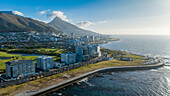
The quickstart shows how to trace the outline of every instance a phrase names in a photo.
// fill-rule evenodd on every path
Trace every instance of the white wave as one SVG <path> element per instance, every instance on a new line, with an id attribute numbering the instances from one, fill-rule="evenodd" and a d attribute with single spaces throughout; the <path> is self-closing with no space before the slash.
<path id="1" fill-rule="evenodd" d="M 170 66 L 164 66 L 164 68 L 169 69 L 170 69 Z"/>
<path id="2" fill-rule="evenodd" d="M 159 71 L 155 69 L 154 69 L 149 70 L 152 71 Z"/>
<path id="3" fill-rule="evenodd" d="M 94 86 L 94 85 L 86 81 L 84 82 L 90 86 Z"/>
<path id="4" fill-rule="evenodd" d="M 78 82 L 83 82 L 88 81 L 88 78 L 85 78 L 81 80 Z"/>

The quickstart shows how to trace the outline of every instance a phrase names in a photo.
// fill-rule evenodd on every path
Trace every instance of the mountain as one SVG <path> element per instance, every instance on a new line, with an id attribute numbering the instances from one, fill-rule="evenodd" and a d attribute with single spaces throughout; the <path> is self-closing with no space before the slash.
<path id="1" fill-rule="evenodd" d="M 43 22 L 29 18 L 24 17 L 16 15 L 9 14 L 3 13 L 0 12 L 0 32 L 22 32 L 26 31 L 24 32 L 29 31 L 44 32 L 54 32 L 58 33 L 60 32 L 47 24 Z"/>
<path id="2" fill-rule="evenodd" d="M 60 31 L 63 31 L 61 32 L 68 34 L 66 35 L 71 35 L 71 33 L 73 33 L 77 36 L 83 36 L 90 35 L 94 35 L 95 36 L 100 34 L 94 32 L 82 29 L 72 24 L 62 20 L 58 17 L 55 17 L 52 21 L 47 24 L 49 25 Z"/>

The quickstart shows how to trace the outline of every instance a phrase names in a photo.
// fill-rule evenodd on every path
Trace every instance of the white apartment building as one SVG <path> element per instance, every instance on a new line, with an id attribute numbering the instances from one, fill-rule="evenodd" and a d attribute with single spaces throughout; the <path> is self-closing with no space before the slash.
<path id="1" fill-rule="evenodd" d="M 71 52 L 67 52 L 69 53 L 65 53 L 61 54 L 61 62 L 64 62 L 66 64 L 71 64 L 76 62 L 76 54 Z"/>
<path id="2" fill-rule="evenodd" d="M 40 56 L 42 57 L 37 57 L 37 68 L 44 70 L 48 70 L 52 68 L 54 68 L 54 64 L 53 57 L 47 56 Z"/>

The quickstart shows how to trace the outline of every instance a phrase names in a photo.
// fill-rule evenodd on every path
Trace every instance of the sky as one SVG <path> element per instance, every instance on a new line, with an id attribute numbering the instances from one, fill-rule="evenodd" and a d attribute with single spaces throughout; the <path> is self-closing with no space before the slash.
<path id="1" fill-rule="evenodd" d="M 27 17 L 30 17 L 47 23 L 51 21 L 56 16 L 60 17 L 63 20 L 71 23 L 75 25 L 84 29 L 90 30 L 103 34 L 124 34 L 147 35 L 170 35 L 170 0 L 0 0 L 0 10 L 3 11 L 13 11 L 17 14 Z"/>

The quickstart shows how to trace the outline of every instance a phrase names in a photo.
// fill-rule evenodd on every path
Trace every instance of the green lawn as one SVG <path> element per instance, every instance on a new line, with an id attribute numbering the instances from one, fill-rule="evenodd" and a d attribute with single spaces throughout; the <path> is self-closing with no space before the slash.
<path id="1" fill-rule="evenodd" d="M 106 42 L 104 41 L 98 41 L 94 42 L 90 42 L 90 44 L 101 44 Z"/>
<path id="2" fill-rule="evenodd" d="M 0 59 L 0 71 L 3 69 L 5 69 L 5 62 L 11 61 L 15 59 L 13 58 L 9 59 Z M 22 55 L 10 54 L 6 53 L 8 52 L 0 52 L 0 57 L 17 57 Z"/>
<path id="3" fill-rule="evenodd" d="M 98 44 L 107 43 L 107 41 L 116 41 L 120 39 L 112 38 L 110 38 L 106 40 L 102 40 L 94 42 L 90 42 L 90 44 Z"/>
<path id="4" fill-rule="evenodd" d="M 39 54 L 44 55 L 55 56 L 57 56 L 55 55 L 60 56 L 60 54 L 67 52 L 69 51 L 66 49 L 61 49 L 57 48 L 53 49 L 47 48 L 42 48 L 36 49 L 38 48 L 32 49 L 25 49 L 21 48 L 23 49 L 2 49 L 5 50 L 5 51 L 11 53 L 9 52 L 14 53 L 19 53 L 32 54 Z M 11 57 L 10 55 L 9 57 Z"/>
<path id="5" fill-rule="evenodd" d="M 110 38 L 105 41 L 117 41 L 119 39 L 114 38 Z"/>
<path id="6" fill-rule="evenodd" d="M 0 57 L 9 57 L 20 56 L 20 55 L 13 54 L 9 54 L 6 52 L 0 52 Z"/>
<path id="7" fill-rule="evenodd" d="M 5 62 L 7 62 L 11 59 L 3 60 L 0 59 L 0 71 L 4 69 L 5 69 Z"/>

